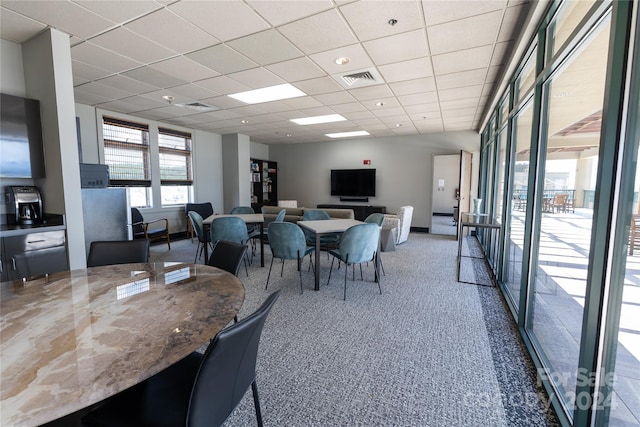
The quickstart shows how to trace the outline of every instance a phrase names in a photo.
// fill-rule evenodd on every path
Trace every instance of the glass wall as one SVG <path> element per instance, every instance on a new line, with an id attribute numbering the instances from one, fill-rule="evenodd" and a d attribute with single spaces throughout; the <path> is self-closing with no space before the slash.
<path id="1" fill-rule="evenodd" d="M 588 1 L 551 1 L 525 51 L 499 102 L 482 130 L 483 136 L 479 193 L 485 197 L 485 210 L 504 226 L 500 241 L 492 241 L 485 235 L 478 235 L 492 268 L 499 272 L 498 282 L 512 308 L 524 340 L 537 368 L 538 377 L 549 393 L 553 406 L 564 425 L 640 426 L 640 220 L 640 181 L 639 158 L 640 120 L 640 70 L 635 70 L 636 79 L 627 76 L 639 60 L 631 61 L 633 49 L 640 52 L 637 19 L 638 2 Z M 536 46 L 544 47 L 544 52 L 537 52 Z M 506 102 L 512 92 L 512 105 Z"/>

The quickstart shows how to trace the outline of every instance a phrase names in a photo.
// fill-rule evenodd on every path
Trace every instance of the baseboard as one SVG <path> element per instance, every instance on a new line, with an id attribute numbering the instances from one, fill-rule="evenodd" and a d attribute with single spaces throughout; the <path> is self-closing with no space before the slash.
<path id="1" fill-rule="evenodd" d="M 431 215 L 436 216 L 453 216 L 453 213 L 445 213 L 435 212 Z"/>
<path id="2" fill-rule="evenodd" d="M 429 233 L 429 227 L 410 227 L 410 232 L 428 233 Z"/>

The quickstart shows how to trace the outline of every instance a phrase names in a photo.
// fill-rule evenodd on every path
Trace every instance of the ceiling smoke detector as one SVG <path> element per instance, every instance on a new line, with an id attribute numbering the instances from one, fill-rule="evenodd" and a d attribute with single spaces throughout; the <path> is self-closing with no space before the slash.
<path id="1" fill-rule="evenodd" d="M 198 102 L 197 101 L 195 102 L 183 103 L 175 104 L 175 106 L 189 109 L 194 111 L 201 112 L 208 112 L 212 111 L 219 110 L 219 107 L 217 107 Z"/>
<path id="2" fill-rule="evenodd" d="M 340 74 L 331 76 L 346 89 L 375 85 L 385 83 L 382 77 L 375 68 L 369 68 L 351 72 L 348 74 Z"/>

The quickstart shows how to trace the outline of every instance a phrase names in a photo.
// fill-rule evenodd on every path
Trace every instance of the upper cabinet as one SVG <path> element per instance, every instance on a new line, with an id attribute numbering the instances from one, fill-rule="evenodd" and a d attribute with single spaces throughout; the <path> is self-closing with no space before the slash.
<path id="1" fill-rule="evenodd" d="M 251 159 L 250 165 L 251 171 L 250 179 L 251 191 L 251 205 L 256 212 L 260 212 L 263 205 L 269 205 L 273 206 L 277 205 L 278 200 L 277 191 L 277 162 L 255 159 Z"/>

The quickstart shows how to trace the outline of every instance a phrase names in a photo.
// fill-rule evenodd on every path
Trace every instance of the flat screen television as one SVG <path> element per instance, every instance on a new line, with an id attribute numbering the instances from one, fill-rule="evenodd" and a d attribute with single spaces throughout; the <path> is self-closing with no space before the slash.
<path id="1" fill-rule="evenodd" d="M 44 178 L 44 158 L 40 109 L 40 104 L 38 100 L 25 98 L 1 93 L 0 104 L 0 177 L 9 178 Z"/>
<path id="2" fill-rule="evenodd" d="M 331 196 L 354 197 L 370 197 L 375 196 L 376 188 L 376 169 L 335 169 L 331 171 Z"/>

